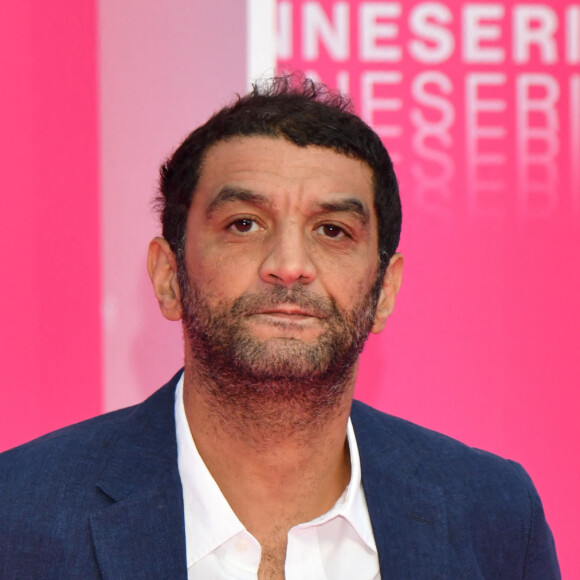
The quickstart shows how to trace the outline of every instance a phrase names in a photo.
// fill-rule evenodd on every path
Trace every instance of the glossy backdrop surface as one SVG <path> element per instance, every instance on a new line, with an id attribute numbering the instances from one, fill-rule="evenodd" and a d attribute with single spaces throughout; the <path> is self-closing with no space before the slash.
<path id="1" fill-rule="evenodd" d="M 555 535 L 565 578 L 580 574 L 577 531 L 580 460 L 578 456 L 580 394 L 579 336 L 580 240 L 580 3 L 361 2 L 278 0 L 278 51 L 270 57 L 280 70 L 301 69 L 351 93 L 356 109 L 378 130 L 394 157 L 405 210 L 401 250 L 406 259 L 403 287 L 385 333 L 371 339 L 363 353 L 357 396 L 377 407 L 521 462 L 536 482 Z M 159 165 L 188 132 L 247 85 L 246 5 L 236 0 L 172 2 L 170 8 L 140 0 L 87 2 L 27 0 L 0 5 L 0 67 L 1 193 L 0 448 L 4 449 L 60 426 L 143 399 L 169 377 L 182 362 L 180 329 L 160 317 L 144 270 L 148 240 L 159 231 L 151 205 Z"/>

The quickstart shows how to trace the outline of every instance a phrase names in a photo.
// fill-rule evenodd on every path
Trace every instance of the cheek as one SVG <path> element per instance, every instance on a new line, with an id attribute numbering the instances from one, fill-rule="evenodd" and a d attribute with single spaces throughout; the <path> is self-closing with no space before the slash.
<path id="1" fill-rule="evenodd" d="M 222 252 L 212 252 L 209 247 L 206 251 L 201 250 L 190 256 L 188 263 L 188 270 L 190 278 L 211 303 L 215 303 L 236 297 L 246 291 L 252 280 L 252 273 L 256 269 L 246 255 L 233 257 L 227 255 Z"/>
<path id="2" fill-rule="evenodd" d="M 368 269 L 361 268 L 360 263 L 353 263 L 345 266 L 344 262 L 340 267 L 336 264 L 327 263 L 326 267 L 323 272 L 319 272 L 319 279 L 324 287 L 328 295 L 334 299 L 340 310 L 347 311 L 355 310 L 363 304 L 368 294 L 374 285 L 376 277 L 376 272 Z"/>
<path id="3" fill-rule="evenodd" d="M 371 235 L 369 239 L 362 239 L 356 244 L 342 251 L 335 250 L 331 251 L 315 246 L 312 255 L 317 271 L 319 279 L 323 280 L 327 289 L 339 296 L 345 296 L 347 301 L 351 303 L 362 300 L 369 290 L 375 283 L 379 268 L 378 241 Z"/>

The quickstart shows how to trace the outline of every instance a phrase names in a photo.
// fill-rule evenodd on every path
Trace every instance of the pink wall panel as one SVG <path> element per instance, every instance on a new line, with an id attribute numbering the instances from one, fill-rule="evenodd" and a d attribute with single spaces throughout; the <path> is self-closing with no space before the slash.
<path id="1" fill-rule="evenodd" d="M 186 135 L 238 92 L 246 90 L 245 2 L 226 0 L 200 1 L 174 0 L 169 10 L 165 3 L 136 0 L 100 0 L 100 15 L 102 157 L 104 349 L 104 409 L 109 410 L 139 402 L 170 378 L 182 366 L 183 350 L 180 324 L 168 322 L 160 314 L 146 271 L 146 257 L 149 241 L 161 231 L 150 203 L 156 191 L 159 166 Z"/>
<path id="2" fill-rule="evenodd" d="M 0 189 L 2 197 L 0 220 L 1 273 L 0 302 L 0 449 L 4 449 L 61 426 L 100 412 L 101 366 L 99 235 L 98 141 L 95 5 L 91 2 L 23 0 L 0 3 L 0 67 L 2 82 L 0 94 Z"/>
<path id="3" fill-rule="evenodd" d="M 529 14 L 516 11 L 516 2 L 490 3 L 482 15 L 461 1 L 430 3 L 432 13 L 421 12 L 422 2 L 360 2 L 279 0 L 279 66 L 310 70 L 329 83 L 350 90 L 358 110 L 381 131 L 396 160 L 404 206 L 402 250 L 406 258 L 404 284 L 394 316 L 381 336 L 373 337 L 364 351 L 357 396 L 380 408 L 522 462 L 538 485 L 555 535 L 565 578 L 580 576 L 575 523 L 579 516 L 580 459 L 574 446 L 580 438 L 579 306 L 576 294 L 580 284 L 580 7 L 579 3 L 536 3 Z M 185 134 L 246 85 L 245 3 L 229 0 L 173 2 L 170 8 L 157 2 L 100 0 L 98 13 L 93 2 L 23 0 L 17 3 L 0 3 L 0 67 L 4 83 L 0 96 L 1 193 L 0 234 L 2 284 L 0 294 L 0 450 L 84 417 L 141 400 L 174 372 L 182 357 L 179 325 L 165 322 L 157 311 L 145 271 L 146 243 L 159 231 L 149 203 L 155 191 L 158 166 Z"/>
<path id="4" fill-rule="evenodd" d="M 580 308 L 577 296 L 580 280 L 580 4 L 572 3 L 458 2 L 362 2 L 279 0 L 279 67 L 284 70 L 302 69 L 350 93 L 359 112 L 378 130 L 394 157 L 403 199 L 403 235 L 400 248 L 406 259 L 403 285 L 394 315 L 382 336 L 372 338 L 364 353 L 357 388 L 359 397 L 382 409 L 524 463 L 537 485 L 555 534 L 565 577 L 580 577 L 579 536 L 574 522 L 579 516 L 580 460 L 576 447 L 579 440 L 580 382 Z"/>

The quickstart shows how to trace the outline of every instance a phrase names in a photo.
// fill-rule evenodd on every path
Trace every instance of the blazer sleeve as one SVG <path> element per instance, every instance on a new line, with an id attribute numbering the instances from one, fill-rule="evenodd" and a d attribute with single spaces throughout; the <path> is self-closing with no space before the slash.
<path id="1" fill-rule="evenodd" d="M 546 520 L 540 498 L 531 479 L 525 470 L 518 463 L 510 462 L 519 473 L 521 478 L 525 481 L 530 503 L 530 518 L 523 576 L 524 580 L 560 580 L 561 576 L 553 537 Z"/>

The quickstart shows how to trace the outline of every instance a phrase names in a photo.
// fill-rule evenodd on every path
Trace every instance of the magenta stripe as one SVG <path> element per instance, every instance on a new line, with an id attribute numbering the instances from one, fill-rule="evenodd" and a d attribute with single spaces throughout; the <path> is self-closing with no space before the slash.
<path id="1" fill-rule="evenodd" d="M 1 157 L 4 166 L 0 174 L 2 209 L 0 213 L 0 238 L 2 283 L 0 287 L 0 377 L 0 449 L 4 449 L 58 427 L 98 413 L 101 407 L 99 200 L 96 12 L 94 2 L 23 0 L 0 5 L 0 67 L 4 86 L 0 92 Z"/>

